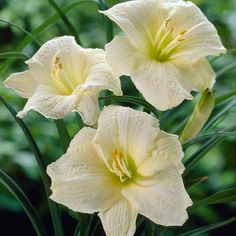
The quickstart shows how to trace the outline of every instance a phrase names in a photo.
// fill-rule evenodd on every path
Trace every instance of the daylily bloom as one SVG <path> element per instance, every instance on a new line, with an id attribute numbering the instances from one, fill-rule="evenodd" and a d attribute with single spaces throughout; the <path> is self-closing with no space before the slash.
<path id="1" fill-rule="evenodd" d="M 130 236 L 134 234 L 136 218 L 139 213 L 150 219 L 155 223 L 167 226 L 174 225 L 182 225 L 188 218 L 186 208 L 192 204 L 192 202 L 185 190 L 181 176 L 184 170 L 182 162 L 183 152 L 177 136 L 160 131 L 158 120 L 146 113 L 123 107 L 117 106 L 108 106 L 102 111 L 98 120 L 98 129 L 83 128 L 73 139 L 66 153 L 55 162 L 48 166 L 47 171 L 52 180 L 51 188 L 52 192 L 51 199 L 66 206 L 76 212 L 91 213 L 98 212 L 102 222 L 106 234 L 110 236 Z"/>
<path id="2" fill-rule="evenodd" d="M 18 113 L 18 117 L 23 117 L 27 114 L 29 110 L 34 110 L 49 118 L 58 119 L 62 118 L 74 110 L 79 113 L 85 123 L 91 125 L 95 123 L 99 114 L 98 97 L 101 90 L 112 90 L 117 96 L 122 94 L 119 80 L 115 78 L 110 68 L 106 62 L 104 49 L 84 49 L 76 43 L 73 37 L 69 36 L 63 36 L 46 42 L 32 58 L 26 62 L 30 69 L 20 73 L 12 74 L 4 83 L 6 87 L 14 89 L 17 94 L 28 99 L 23 111 Z"/>
<path id="3" fill-rule="evenodd" d="M 215 74 L 210 65 L 205 57 L 209 55 L 218 55 L 227 51 L 222 44 L 215 28 L 208 20 L 197 6 L 189 1 L 175 0 L 135 0 L 118 4 L 107 10 L 101 12 L 117 24 L 124 32 L 126 36 L 116 36 L 111 42 L 106 45 L 105 49 L 108 62 L 117 76 L 125 75 L 130 76 L 137 89 L 142 93 L 146 100 L 160 110 L 166 110 L 178 105 L 185 99 L 191 100 L 193 96 L 189 93 L 193 90 L 202 92 L 214 85 L 215 79 Z"/>

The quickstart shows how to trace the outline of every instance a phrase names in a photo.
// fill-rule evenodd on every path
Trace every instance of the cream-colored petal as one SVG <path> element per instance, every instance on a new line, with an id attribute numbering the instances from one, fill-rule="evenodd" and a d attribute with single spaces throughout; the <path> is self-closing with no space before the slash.
<path id="1" fill-rule="evenodd" d="M 111 42 L 105 45 L 106 56 L 108 64 L 109 64 L 114 72 L 117 76 L 125 75 L 129 76 L 132 70 L 135 63 L 135 55 L 137 51 L 132 45 L 129 40 L 126 36 L 122 37 L 116 36 Z"/>
<path id="2" fill-rule="evenodd" d="M 12 74 L 4 81 L 4 86 L 8 87 L 6 88 L 11 88 L 19 95 L 25 98 L 29 98 L 33 93 L 35 90 L 37 85 L 32 76 L 30 72 L 28 70 L 23 72 Z"/>
<path id="3" fill-rule="evenodd" d="M 66 154 L 53 163 L 48 166 L 47 171 L 52 180 L 51 191 L 52 189 L 52 194 L 50 198 L 57 202 L 66 206 L 72 210 L 87 213 L 93 213 L 99 211 L 105 211 L 114 205 L 120 197 L 120 183 L 110 174 L 91 143 L 90 144 L 78 145 L 78 148 L 69 149 Z"/>
<path id="4" fill-rule="evenodd" d="M 161 110 L 166 110 L 174 107 L 180 104 L 185 99 L 189 100 L 193 99 L 190 93 L 190 89 L 188 84 L 182 83 L 183 77 L 190 80 L 192 75 L 192 70 L 186 66 L 177 67 L 172 63 L 168 62 L 164 63 L 159 63 L 155 61 L 151 61 L 141 62 L 140 60 L 139 64 L 140 66 L 134 71 L 131 77 L 135 85 L 139 91 L 143 94 L 144 98 L 158 109 Z"/>
<path id="5" fill-rule="evenodd" d="M 100 110 L 99 109 L 98 99 L 99 93 L 96 91 L 89 91 L 89 90 L 85 92 L 81 95 L 81 97 L 78 104 L 77 102 L 77 107 L 73 110 L 80 114 L 82 119 L 85 124 L 90 125 L 94 125 L 97 121 L 99 114 Z"/>
<path id="6" fill-rule="evenodd" d="M 194 85 L 193 89 L 197 91 L 199 91 L 204 92 L 207 88 L 211 89 L 214 85 L 216 77 L 216 75 L 207 59 L 205 58 L 201 58 L 193 64 L 193 68 L 195 71 L 197 76 L 196 77 L 193 81 Z"/>
<path id="7" fill-rule="evenodd" d="M 188 218 L 186 208 L 192 205 L 192 202 L 185 190 L 182 179 L 179 173 L 175 169 L 174 165 L 170 167 L 162 172 L 159 172 L 156 176 L 139 181 L 135 185 L 135 183 L 128 185 L 122 190 L 122 194 L 127 198 L 138 211 L 141 214 L 150 219 L 157 224 L 168 226 L 179 226 L 183 225 Z"/>
<path id="8" fill-rule="evenodd" d="M 84 61 L 84 57 L 80 50 L 81 48 L 76 42 L 72 36 L 63 36 L 51 40 L 42 45 L 40 49 L 37 52 L 31 59 L 27 61 L 30 70 L 35 79 L 38 83 L 48 85 L 52 84 L 51 74 L 53 57 L 58 53 L 59 53 L 63 62 L 63 69 L 65 69 L 67 73 L 70 73 L 79 77 L 80 77 Z M 79 80 L 82 78 L 76 78 Z"/>
<path id="9" fill-rule="evenodd" d="M 164 20 L 168 17 L 169 11 L 168 7 L 164 7 L 161 1 L 152 0 L 142 1 L 137 0 L 133 1 L 130 1 L 118 4 L 109 9 L 105 11 L 100 12 L 107 16 L 119 26 L 126 34 L 130 40 L 134 45 L 142 50 L 146 51 L 147 49 L 145 46 L 149 45 L 155 37 L 156 32 L 158 28 Z"/>
<path id="10" fill-rule="evenodd" d="M 135 224 L 138 213 L 134 208 L 126 199 L 122 197 L 120 200 L 109 209 L 107 211 L 98 213 L 100 218 L 101 218 L 102 224 L 106 234 L 106 236 L 133 236 L 135 232 L 136 225 Z"/>
<path id="11" fill-rule="evenodd" d="M 94 90 L 99 92 L 102 90 L 108 90 L 112 91 L 116 95 L 122 95 L 121 87 L 119 78 L 114 76 L 114 75 L 111 69 L 108 65 L 106 59 L 105 51 L 101 49 L 86 49 L 87 63 L 86 67 L 87 67 L 86 77 L 84 83 L 80 86 L 80 90 L 87 90 L 94 91 Z"/>
<path id="12" fill-rule="evenodd" d="M 69 149 L 73 149 L 78 148 L 78 146 L 86 144 L 91 143 L 93 139 L 96 132 L 96 129 L 91 128 L 89 127 L 85 127 L 81 129 L 74 137 L 71 141 L 69 147 Z"/>
<path id="13" fill-rule="evenodd" d="M 225 53 L 226 51 L 219 37 L 216 29 L 212 23 L 207 19 L 198 7 L 194 4 L 188 1 L 186 2 L 182 1 L 183 3 L 176 7 L 176 12 L 169 18 L 171 19 L 170 23 L 170 27 L 174 27 L 174 33 L 178 34 L 182 32 L 185 32 L 183 37 L 184 39 L 179 46 L 176 51 L 174 57 L 182 57 L 190 60 L 195 61 L 202 57 L 209 55 L 218 55 L 221 53 Z"/>
<path id="14" fill-rule="evenodd" d="M 18 117 L 22 118 L 23 117 L 29 112 L 27 111 L 33 110 L 38 112 L 47 118 L 60 119 L 62 118 L 71 112 L 76 108 L 78 103 L 79 97 L 78 95 L 74 95 L 66 96 L 58 95 L 57 91 L 53 88 L 48 86 L 47 86 L 42 85 L 38 86 L 33 95 L 33 96 L 29 98 L 23 110 L 18 113 Z"/>
<path id="15" fill-rule="evenodd" d="M 168 166 L 175 166 L 174 168 L 181 174 L 183 173 L 184 167 L 182 163 L 182 159 L 184 155 L 183 150 L 182 152 L 182 147 L 178 139 L 178 136 L 167 133 L 161 130 L 158 134 L 155 147 L 150 157 L 146 158 L 144 162 L 139 167 L 137 170 L 137 173 L 142 176 L 149 177 L 153 176 L 159 172 L 159 171 L 163 171 L 167 168 L 168 170 Z"/>
<path id="16" fill-rule="evenodd" d="M 96 145 L 97 150 L 102 154 L 104 158 L 108 160 L 112 158 L 112 154 L 115 149 L 122 152 L 124 155 L 128 154 L 129 158 L 131 158 L 134 163 L 133 164 L 137 167 L 150 153 L 154 147 L 155 139 L 159 130 L 159 123 L 157 119 L 146 113 L 138 111 L 132 110 L 134 109 L 118 106 L 108 106 L 102 111 L 98 120 L 98 128 L 95 136 L 93 141 Z"/>

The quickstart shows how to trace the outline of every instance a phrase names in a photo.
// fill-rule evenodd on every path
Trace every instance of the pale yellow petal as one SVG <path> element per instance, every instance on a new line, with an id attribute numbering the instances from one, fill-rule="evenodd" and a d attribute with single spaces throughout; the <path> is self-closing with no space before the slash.
<path id="1" fill-rule="evenodd" d="M 192 202 L 184 188 L 182 179 L 178 171 L 175 171 L 174 166 L 170 167 L 169 171 L 168 169 L 158 174 L 159 175 L 149 179 L 145 179 L 145 182 L 140 181 L 136 184 L 131 184 L 122 190 L 122 194 L 129 200 L 139 213 L 143 215 L 157 224 L 168 226 L 179 226 L 183 225 L 188 218 L 186 208 L 192 205 Z"/>
<path id="2" fill-rule="evenodd" d="M 185 100 L 185 99 L 189 100 L 193 99 L 190 93 L 190 86 L 187 84 L 182 84 L 183 77 L 191 80 L 192 72 L 191 68 L 186 67 L 177 67 L 172 63 L 159 63 L 155 61 L 150 60 L 139 64 L 140 66 L 133 72 L 132 76 L 132 80 L 139 91 L 143 94 L 144 98 L 158 109 L 161 110 L 166 110 L 177 106 Z"/>
<path id="3" fill-rule="evenodd" d="M 91 128 L 89 127 L 85 127 L 81 129 L 74 137 L 71 141 L 69 147 L 69 149 L 73 149 L 78 148 L 78 146 L 86 144 L 91 143 L 93 139 L 96 132 L 96 129 Z"/>
<path id="4" fill-rule="evenodd" d="M 99 216 L 101 219 L 104 230 L 105 230 L 106 236 L 133 236 L 135 232 L 136 225 L 135 224 L 138 213 L 137 212 L 134 208 L 126 199 L 122 197 L 118 202 L 114 204 L 111 208 L 104 212 L 99 212 Z"/>
<path id="5" fill-rule="evenodd" d="M 74 110 L 77 106 L 78 100 L 79 100 L 79 96 L 78 95 L 74 95 L 66 96 L 58 95 L 57 90 L 51 87 L 47 86 L 39 85 L 41 86 L 38 86 L 34 93 L 32 97 L 29 98 L 23 110 L 18 113 L 18 117 L 22 118 L 23 117 L 31 110 L 39 112 L 41 114 L 47 118 L 60 119 L 62 118 Z"/>
<path id="6" fill-rule="evenodd" d="M 74 111 L 78 112 L 81 116 L 82 119 L 85 124 L 90 125 L 94 125 L 97 121 L 99 114 L 100 111 L 99 110 L 98 98 L 99 94 L 98 91 L 90 91 L 88 90 L 82 94 L 80 99 Z"/>
<path id="7" fill-rule="evenodd" d="M 215 83 L 216 75 L 211 66 L 206 58 L 201 58 L 193 64 L 193 69 L 195 70 L 196 74 L 197 75 L 195 79 L 193 79 L 194 86 L 193 88 L 194 90 L 204 92 L 207 88 L 211 89 Z"/>
<path id="8" fill-rule="evenodd" d="M 108 64 L 110 65 L 114 72 L 117 76 L 126 75 L 131 75 L 131 73 L 135 63 L 135 55 L 137 51 L 132 45 L 129 40 L 126 36 L 122 37 L 116 36 L 111 42 L 105 45 L 106 56 Z"/>
<path id="9" fill-rule="evenodd" d="M 182 1 L 183 3 L 176 7 L 176 12 L 169 18 L 171 19 L 170 23 L 170 27 L 174 27 L 174 33 L 177 34 L 184 32 L 184 39 L 177 49 L 174 58 L 181 57 L 194 61 L 195 61 L 202 57 L 210 55 L 218 55 L 227 51 L 222 44 L 216 29 L 212 23 L 207 19 L 198 7 L 194 4 L 188 1 L 186 2 Z"/>
<path id="10" fill-rule="evenodd" d="M 122 95 L 121 87 L 119 78 L 114 76 L 114 75 L 111 69 L 108 65 L 106 59 L 105 51 L 101 49 L 86 49 L 87 62 L 86 66 L 87 68 L 86 77 L 84 83 L 80 87 L 81 90 L 85 90 L 96 91 L 100 92 L 102 90 L 108 90 L 112 91 L 116 95 Z"/>
<path id="11" fill-rule="evenodd" d="M 123 3 L 118 4 L 109 9 L 105 11 L 100 12 L 107 16 L 119 26 L 126 34 L 134 46 L 139 47 L 146 52 L 147 48 L 143 47 L 149 45 L 152 41 L 158 28 L 161 24 L 168 16 L 169 12 L 168 8 L 164 7 L 161 1 L 152 0 L 144 1 L 134 0 L 136 1 L 130 1 Z"/>
<path id="12" fill-rule="evenodd" d="M 28 70 L 23 72 L 12 74 L 4 81 L 4 86 L 5 86 L 12 89 L 19 95 L 25 98 L 29 98 L 33 93 L 35 90 L 37 85 L 30 72 Z"/>
<path id="13" fill-rule="evenodd" d="M 115 149 L 122 152 L 125 156 L 127 154 L 132 160 L 134 165 L 137 167 L 150 153 L 154 147 L 155 139 L 159 130 L 159 123 L 157 119 L 146 113 L 134 110 L 133 109 L 119 106 L 108 106 L 102 111 L 98 120 L 98 128 L 95 136 L 93 141 L 96 145 L 96 149 L 104 154 L 101 154 L 108 160 L 112 158 L 112 153 Z"/>
<path id="14" fill-rule="evenodd" d="M 137 173 L 142 176 L 148 177 L 153 176 L 159 172 L 159 171 L 163 171 L 170 166 L 174 166 L 175 170 L 179 172 L 181 174 L 183 173 L 184 167 L 182 163 L 182 159 L 184 155 L 183 150 L 182 152 L 182 147 L 178 139 L 178 136 L 167 133 L 163 131 L 160 131 L 157 136 L 155 148 L 149 158 L 146 158 L 142 165 L 137 169 Z"/>
<path id="15" fill-rule="evenodd" d="M 72 36 L 63 36 L 48 41 L 44 44 L 41 47 L 31 59 L 27 61 L 30 70 L 35 79 L 39 83 L 47 85 L 52 85 L 51 73 L 52 67 L 52 61 L 55 54 L 60 53 L 61 57 L 63 61 L 64 70 L 72 75 L 77 75 L 78 82 L 83 79 L 80 77 L 82 68 L 84 63 L 84 56 L 81 52 L 81 48 L 76 42 Z"/>
<path id="16" fill-rule="evenodd" d="M 111 175 L 91 144 L 85 144 L 83 145 L 78 145 L 78 148 L 68 149 L 67 153 L 55 162 L 49 165 L 47 169 L 47 174 L 51 177 L 52 183 L 51 187 L 52 193 L 50 198 L 57 202 L 66 206 L 72 210 L 87 213 L 93 213 L 99 211 L 105 211 L 114 205 L 120 197 L 120 186 L 116 179 Z"/>

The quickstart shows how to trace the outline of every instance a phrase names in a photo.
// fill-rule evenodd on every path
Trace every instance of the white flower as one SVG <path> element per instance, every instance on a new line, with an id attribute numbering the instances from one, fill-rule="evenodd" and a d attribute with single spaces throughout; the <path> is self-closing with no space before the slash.
<path id="1" fill-rule="evenodd" d="M 177 106 L 185 99 L 192 100 L 191 90 L 199 91 L 203 91 L 207 88 L 211 88 L 215 81 L 215 74 L 210 65 L 205 57 L 209 55 L 217 55 L 226 51 L 221 42 L 214 26 L 210 23 L 197 6 L 188 1 L 176 0 L 135 0 L 116 5 L 108 10 L 100 12 L 107 16 L 113 21 L 125 32 L 125 36 L 117 36 L 111 42 L 106 45 L 105 49 L 108 62 L 117 76 L 124 75 L 130 76 L 134 84 L 147 100 L 157 108 L 161 110 L 165 110 Z"/>
<path id="2" fill-rule="evenodd" d="M 184 170 L 184 166 L 181 162 L 183 155 L 180 143 L 175 135 L 169 134 L 160 130 L 158 120 L 148 114 L 128 108 L 116 106 L 108 106 L 102 111 L 98 120 L 98 129 L 84 128 L 74 137 L 66 153 L 59 159 L 48 166 L 47 171 L 52 180 L 51 188 L 52 192 L 51 199 L 66 206 L 75 211 L 87 213 L 91 213 L 98 212 L 107 235 L 112 236 L 130 236 L 134 234 L 135 230 L 135 224 L 138 213 L 142 214 L 156 223 L 167 226 L 172 225 L 182 225 L 188 218 L 186 208 L 193 204 L 185 190 L 181 176 Z"/>
<path id="3" fill-rule="evenodd" d="M 62 118 L 73 111 L 80 113 L 84 122 L 90 125 L 95 123 L 99 114 L 98 97 L 101 90 L 109 89 L 118 95 L 122 94 L 119 80 L 115 78 L 110 68 L 106 62 L 104 49 L 85 49 L 77 45 L 73 37 L 67 36 L 63 36 L 46 42 L 32 58 L 26 62 L 30 69 L 20 73 L 13 74 L 3 83 L 8 87 L 14 89 L 19 95 L 29 99 L 22 111 L 18 113 L 19 118 L 25 116 L 29 110 L 34 110 L 49 118 L 58 119 Z"/>

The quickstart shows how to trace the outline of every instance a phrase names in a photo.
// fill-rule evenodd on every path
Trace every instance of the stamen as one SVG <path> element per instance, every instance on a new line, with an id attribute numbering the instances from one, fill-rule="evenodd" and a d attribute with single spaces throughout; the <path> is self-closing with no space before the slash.
<path id="1" fill-rule="evenodd" d="M 121 152 L 119 152 L 115 149 L 112 153 L 112 159 L 111 168 L 111 172 L 117 175 L 122 183 L 126 181 L 127 180 L 132 177 L 132 173 L 129 171 L 125 162 L 123 153 Z"/>

